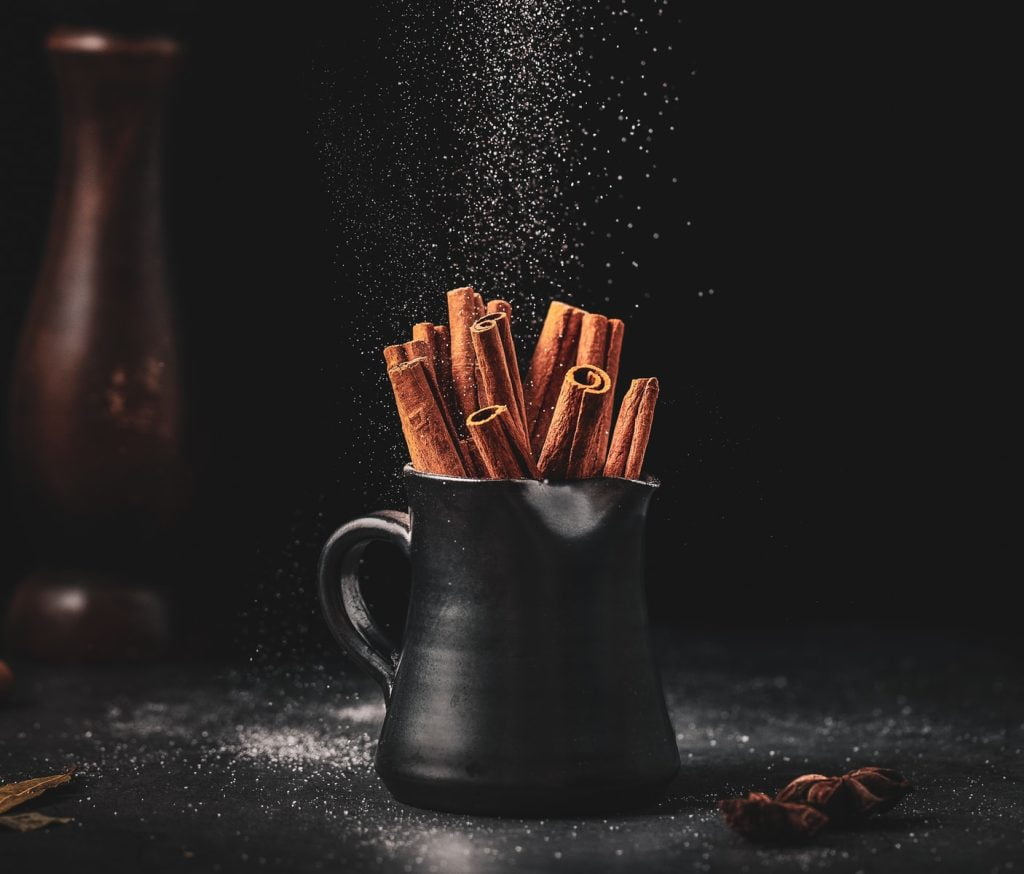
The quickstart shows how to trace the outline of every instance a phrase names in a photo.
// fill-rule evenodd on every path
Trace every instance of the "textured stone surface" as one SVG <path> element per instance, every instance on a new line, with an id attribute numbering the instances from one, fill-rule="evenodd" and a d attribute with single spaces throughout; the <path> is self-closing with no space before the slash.
<path id="1" fill-rule="evenodd" d="M 82 769 L 71 784 L 25 807 L 75 819 L 71 824 L 27 834 L 0 833 L 3 870 L 288 871 L 476 872 L 531 871 L 1011 871 L 1024 867 L 1024 701 L 1019 658 L 1006 643 L 922 633 L 897 642 L 894 629 L 803 629 L 794 625 L 757 637 L 678 631 L 660 635 L 663 675 L 683 763 L 683 774 L 662 803 L 649 810 L 605 817 L 555 820 L 502 820 L 438 814 L 392 802 L 372 771 L 372 756 L 383 708 L 376 690 L 343 664 L 241 671 L 196 665 L 109 671 L 15 666 L 20 684 L 14 700 L 0 712 L 0 782 L 47 773 L 76 762 Z M 775 792 L 800 772 L 840 773 L 868 763 L 894 767 L 911 778 L 918 790 L 893 811 L 857 830 L 824 832 L 810 845 L 797 849 L 760 849 L 725 829 L 714 801 L 756 790 Z"/>

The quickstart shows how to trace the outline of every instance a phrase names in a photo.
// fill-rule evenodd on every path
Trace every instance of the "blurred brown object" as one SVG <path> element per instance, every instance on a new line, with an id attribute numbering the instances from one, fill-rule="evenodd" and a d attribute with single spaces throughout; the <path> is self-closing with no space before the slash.
<path id="1" fill-rule="evenodd" d="M 48 579 L 42 572 L 21 583 L 15 593 L 7 623 L 11 647 L 44 658 L 142 657 L 164 646 L 166 608 L 153 606 L 160 596 L 146 583 L 158 544 L 165 542 L 187 499 L 189 478 L 183 451 L 183 406 L 163 236 L 161 197 L 161 147 L 164 105 L 180 52 L 178 44 L 165 37 L 127 37 L 101 31 L 57 29 L 46 40 L 58 83 L 62 116 L 61 155 L 48 244 L 20 340 L 12 385 L 11 441 L 15 470 L 32 541 L 45 544 L 46 565 L 77 569 Z M 112 569 L 120 573 L 116 584 L 104 573 Z"/>
<path id="2" fill-rule="evenodd" d="M 149 660 L 166 654 L 170 643 L 170 611 L 164 594 L 156 587 L 142 582 L 136 577 L 121 578 L 96 572 L 42 571 L 23 580 L 15 591 L 7 616 L 6 639 L 11 650 L 33 659 L 60 662 L 117 662 Z"/>
<path id="3" fill-rule="evenodd" d="M 13 673 L 8 665 L 5 661 L 0 660 L 0 704 L 4 703 L 11 694 L 14 686 L 14 677 Z"/>

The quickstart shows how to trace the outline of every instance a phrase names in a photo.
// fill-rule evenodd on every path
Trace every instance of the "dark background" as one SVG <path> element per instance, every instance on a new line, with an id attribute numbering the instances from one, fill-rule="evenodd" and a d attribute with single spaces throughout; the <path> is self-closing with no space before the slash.
<path id="1" fill-rule="evenodd" d="M 585 251 L 578 302 L 593 288 L 611 299 L 593 308 L 629 319 L 624 375 L 661 377 L 662 401 L 646 466 L 664 480 L 649 527 L 649 593 L 656 622 L 723 625 L 804 619 L 971 624 L 990 622 L 999 527 L 979 539 L 971 459 L 977 448 L 962 415 L 970 381 L 957 365 L 965 335 L 939 301 L 971 294 L 953 267 L 963 242 L 950 200 L 967 158 L 958 146 L 957 99 L 943 81 L 956 57 L 927 50 L 931 22 L 844 18 L 836 11 L 743 10 L 672 4 L 658 31 L 675 51 L 650 57 L 648 42 L 628 38 L 633 22 L 617 19 L 620 44 L 590 47 L 595 78 L 651 60 L 651 74 L 677 85 L 676 136 L 655 138 L 655 158 L 680 179 L 626 187 L 623 203 L 643 203 L 649 234 L 616 241 L 637 256 L 606 268 L 598 250 Z M 57 143 L 56 106 L 41 39 L 55 21 L 170 30 L 184 39 L 190 53 L 172 107 L 167 159 L 167 205 L 199 487 L 187 546 L 178 558 L 186 615 L 225 618 L 227 650 L 299 655 L 327 640 L 316 613 L 312 577 L 318 547 L 337 523 L 395 500 L 398 458 L 366 437 L 364 400 L 384 386 L 359 380 L 366 349 L 358 323 L 375 317 L 350 293 L 356 272 L 331 209 L 316 140 L 325 65 L 340 81 L 390 81 L 395 74 L 378 51 L 395 33 L 392 7 L 300 4 L 265 9 L 227 4 L 147 6 L 145 13 L 120 4 L 49 5 L 5 3 L 0 41 L 0 382 L 4 387 L 18 329 L 39 263 L 53 186 Z M 4 473 L 1 602 L 32 560 L 22 545 L 18 501 Z M 623 150 L 614 157 L 629 176 L 651 161 Z M 615 198 L 593 211 L 592 225 L 611 227 Z M 399 616 L 401 583 L 395 581 L 382 607 Z M 462 277 L 437 277 L 437 298 Z"/>

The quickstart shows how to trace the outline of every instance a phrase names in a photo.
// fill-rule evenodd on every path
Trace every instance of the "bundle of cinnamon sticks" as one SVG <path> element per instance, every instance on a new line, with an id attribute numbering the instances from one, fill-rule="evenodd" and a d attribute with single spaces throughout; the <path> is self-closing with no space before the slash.
<path id="1" fill-rule="evenodd" d="M 573 480 L 602 476 L 639 479 L 649 438 L 659 387 L 656 377 L 632 380 L 612 429 L 613 409 L 625 323 L 557 301 L 551 303 L 524 381 L 521 374 L 512 333 L 512 306 L 504 300 L 487 301 L 470 286 L 447 292 L 449 325 L 414 324 L 410 341 L 384 348 L 384 356 L 412 464 L 418 471 L 456 477 Z"/>

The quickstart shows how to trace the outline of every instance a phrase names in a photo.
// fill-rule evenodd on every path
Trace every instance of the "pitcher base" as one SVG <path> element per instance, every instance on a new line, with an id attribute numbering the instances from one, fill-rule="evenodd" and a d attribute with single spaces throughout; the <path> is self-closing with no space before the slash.
<path id="1" fill-rule="evenodd" d="M 444 812 L 475 815 L 529 817 L 572 816 L 600 813 L 624 812 L 650 806 L 662 798 L 675 777 L 674 773 L 655 782 L 628 785 L 546 786 L 516 787 L 453 783 L 449 781 L 425 781 L 390 775 L 384 783 L 396 800 L 415 807 Z"/>

